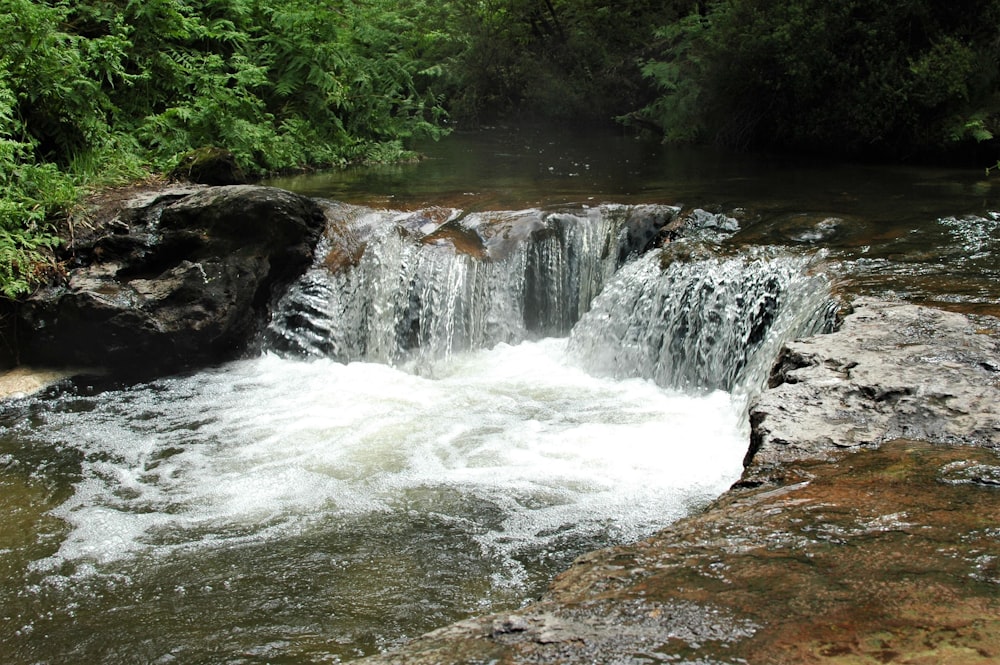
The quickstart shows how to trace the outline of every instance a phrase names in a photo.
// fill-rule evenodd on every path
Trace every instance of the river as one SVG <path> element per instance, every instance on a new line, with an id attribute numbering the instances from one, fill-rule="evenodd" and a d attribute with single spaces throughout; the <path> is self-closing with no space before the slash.
<path id="1" fill-rule="evenodd" d="M 738 478 L 748 439 L 744 407 L 782 338 L 822 327 L 832 293 L 867 293 L 922 302 L 976 314 L 1000 314 L 998 186 L 981 172 L 822 163 L 694 149 L 672 149 L 617 133 L 494 129 L 419 146 L 426 158 L 410 164 L 361 168 L 274 180 L 276 186 L 362 206 L 376 232 L 356 270 L 335 277 L 317 267 L 289 292 L 271 335 L 285 342 L 255 357 L 198 372 L 104 392 L 81 383 L 7 405 L 0 416 L 0 647 L 9 663 L 331 663 L 373 653 L 467 615 L 516 607 L 542 593 L 550 577 L 587 549 L 638 539 L 710 501 Z M 470 225 L 501 210 L 559 215 L 560 228 L 589 230 L 559 237 L 573 263 L 534 274 L 530 257 L 518 253 L 487 264 L 449 253 L 428 254 L 388 230 L 398 213 L 430 207 L 447 208 Z M 666 249 L 617 265 L 583 250 L 616 235 L 614 204 L 653 204 L 702 209 L 733 226 L 674 244 L 697 247 L 664 270 Z M 554 269 L 580 300 L 574 315 L 547 328 L 523 316 L 525 284 L 547 279 Z M 419 292 L 420 327 L 398 325 L 398 312 L 411 312 Z M 561 285 L 544 304 L 547 312 L 568 296 Z M 754 316 L 766 309 L 766 333 Z"/>

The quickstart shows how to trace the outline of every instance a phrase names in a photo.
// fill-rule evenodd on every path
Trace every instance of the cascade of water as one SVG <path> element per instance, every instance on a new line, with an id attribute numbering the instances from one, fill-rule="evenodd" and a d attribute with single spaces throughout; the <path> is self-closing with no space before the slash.
<path id="1" fill-rule="evenodd" d="M 463 231 L 484 239 L 482 255 L 475 256 L 437 239 L 445 234 L 422 237 L 401 226 L 383 223 L 354 268 L 331 273 L 322 259 L 286 296 L 270 329 L 273 347 L 296 354 L 391 363 L 414 359 L 429 361 L 463 350 L 518 342 L 530 336 L 564 336 L 572 332 L 570 351 L 589 370 L 609 376 L 650 378 L 661 386 L 689 390 L 754 391 L 764 382 L 769 365 L 785 339 L 818 331 L 830 322 L 832 309 L 827 278 L 808 272 L 815 259 L 760 247 L 726 258 L 713 254 L 702 241 L 680 242 L 630 261 L 649 243 L 649 231 L 637 240 L 634 207 L 602 206 L 571 214 L 530 212 L 471 215 L 462 220 Z M 504 239 L 501 250 L 493 240 Z M 704 233 L 699 225 L 691 233 Z"/>
<path id="2" fill-rule="evenodd" d="M 558 214 L 548 217 L 548 231 L 528 246 L 525 272 L 524 312 L 528 328 L 544 335 L 557 336 L 566 335 L 582 314 L 589 310 L 590 303 L 617 267 L 617 248 L 619 240 L 615 235 L 620 232 L 619 219 L 607 214 L 607 209 L 599 209 L 585 218 L 576 215 Z"/>
<path id="3" fill-rule="evenodd" d="M 669 253 L 657 250 L 624 267 L 596 300 L 590 312 L 573 329 L 569 349 L 590 371 L 609 376 L 650 378 L 663 387 L 693 390 L 755 391 L 763 384 L 772 361 L 784 340 L 817 332 L 832 324 L 834 309 L 827 277 L 809 272 L 816 258 L 789 255 L 770 248 L 757 248 L 736 256 L 669 262 Z"/>
<path id="4" fill-rule="evenodd" d="M 447 248 L 424 245 L 393 229 L 388 229 L 372 241 L 356 267 L 332 274 L 321 265 L 310 270 L 285 296 L 269 329 L 270 344 L 276 349 L 299 355 L 330 357 L 345 362 L 362 360 L 395 364 L 413 349 L 430 358 L 450 355 L 453 351 L 521 340 L 524 334 L 523 318 L 518 296 L 522 290 L 524 252 L 513 254 L 500 262 L 482 261 Z"/>
<path id="5" fill-rule="evenodd" d="M 625 257 L 649 241 L 650 231 L 678 212 L 666 206 L 601 206 L 571 214 L 528 211 L 498 217 L 495 213 L 470 215 L 462 220 L 461 233 L 475 233 L 486 240 L 485 256 L 476 256 L 434 239 L 443 226 L 424 236 L 386 222 L 374 233 L 356 266 L 332 273 L 326 266 L 329 247 L 322 247 L 316 265 L 283 297 L 267 335 L 272 349 L 297 355 L 330 357 L 343 361 L 364 360 L 394 363 L 408 357 L 439 358 L 460 350 L 520 341 L 529 336 L 566 335 Z M 521 241 L 510 243 L 510 237 L 519 235 Z"/>

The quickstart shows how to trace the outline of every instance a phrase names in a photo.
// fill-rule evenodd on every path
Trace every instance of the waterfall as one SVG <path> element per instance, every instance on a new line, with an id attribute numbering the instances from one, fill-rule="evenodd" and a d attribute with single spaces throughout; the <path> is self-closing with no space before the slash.
<path id="1" fill-rule="evenodd" d="M 735 256 L 670 262 L 670 254 L 656 250 L 623 268 L 572 332 L 569 349 L 591 371 L 605 376 L 650 378 L 663 387 L 687 390 L 754 391 L 762 386 L 781 344 L 791 338 L 813 334 L 832 326 L 835 310 L 827 277 L 809 272 L 817 259 L 806 256 L 795 256 L 770 248 L 753 248 Z"/>
<path id="2" fill-rule="evenodd" d="M 414 215 L 385 214 L 380 217 L 356 266 L 331 272 L 326 256 L 334 249 L 328 241 L 321 247 L 315 266 L 281 299 L 267 334 L 269 347 L 281 353 L 331 358 L 344 362 L 363 360 L 395 364 L 415 357 L 433 359 L 459 351 L 521 341 L 529 337 L 565 336 L 620 265 L 652 241 L 658 229 L 675 217 L 678 209 L 667 206 L 625 206 L 607 205 L 569 213 L 528 210 L 510 213 L 479 213 L 424 228 L 413 222 Z M 470 251 L 453 239 L 473 237 L 480 252 Z M 372 215 L 364 217 L 364 225 L 372 226 Z"/>
<path id="3" fill-rule="evenodd" d="M 0 468 L 37 475 L 54 526 L 42 526 L 32 546 L 25 581 L 5 609 L 27 633 L 46 634 L 36 660 L 114 662 L 130 658 L 141 643 L 145 654 L 187 662 L 217 661 L 221 650 L 279 660 L 347 660 L 407 634 L 419 634 L 476 612 L 510 609 L 543 592 L 550 579 L 584 551 L 643 538 L 715 498 L 740 476 L 748 438 L 740 391 L 757 383 L 781 340 L 823 325 L 830 286 L 815 273 L 816 259 L 772 249 L 732 248 L 736 220 L 704 214 L 684 217 L 668 206 L 604 206 L 559 212 L 533 210 L 465 215 L 445 208 L 403 213 L 336 205 L 313 267 L 280 299 L 266 337 L 268 353 L 196 372 L 108 391 L 75 391 L 14 406 L 0 419 Z M 317 630 L 331 638 L 313 644 Z"/>
<path id="4" fill-rule="evenodd" d="M 516 297 L 523 291 L 525 254 L 521 251 L 500 262 L 482 261 L 447 248 L 424 245 L 390 227 L 372 240 L 356 268 L 332 274 L 320 265 L 309 271 L 283 299 L 269 331 L 271 347 L 298 355 L 328 357 L 344 362 L 362 360 L 396 364 L 413 351 L 428 357 L 446 356 L 460 349 L 485 347 L 501 342 L 516 342 L 524 337 L 523 313 Z"/>
<path id="5" fill-rule="evenodd" d="M 820 331 L 832 321 L 828 279 L 810 271 L 817 259 L 768 248 L 747 249 L 730 256 L 719 255 L 718 241 L 736 228 L 735 220 L 698 211 L 689 215 L 689 237 L 668 245 L 668 249 L 650 249 L 679 211 L 667 206 L 601 206 L 572 212 L 545 213 L 535 210 L 467 215 L 438 215 L 445 223 L 430 223 L 426 214 L 385 213 L 374 226 L 369 214 L 364 223 L 373 229 L 364 252 L 354 267 L 333 271 L 328 268 L 329 243 L 322 248 L 316 264 L 282 300 L 269 330 L 270 347 L 285 354 L 331 358 L 343 362 L 361 360 L 388 363 L 431 361 L 462 351 L 535 338 L 570 335 L 569 353 L 590 371 L 615 378 L 644 377 L 664 387 L 688 390 L 752 390 L 761 385 L 783 340 Z"/>

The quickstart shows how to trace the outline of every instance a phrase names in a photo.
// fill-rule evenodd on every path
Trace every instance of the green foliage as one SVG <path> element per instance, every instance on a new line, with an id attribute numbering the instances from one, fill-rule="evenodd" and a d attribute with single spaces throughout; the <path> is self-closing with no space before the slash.
<path id="1" fill-rule="evenodd" d="M 75 190 L 70 180 L 54 164 L 36 164 L 33 156 L 34 140 L 25 136 L 22 125 L 16 117 L 17 96 L 6 81 L 0 81 L 0 291 L 5 297 L 14 297 L 28 291 L 45 261 L 45 249 L 53 247 L 57 241 L 47 225 L 50 213 L 74 199 Z"/>
<path id="2" fill-rule="evenodd" d="M 700 140 L 706 130 L 702 110 L 704 106 L 702 99 L 703 91 L 701 83 L 703 51 L 700 47 L 709 25 L 699 14 L 694 13 L 658 30 L 656 35 L 662 47 L 670 52 L 671 56 L 668 60 L 648 60 L 642 66 L 642 75 L 654 81 L 661 94 L 643 109 L 643 114 L 654 121 L 662 130 L 666 141 L 674 143 L 693 142 Z"/>
<path id="3" fill-rule="evenodd" d="M 562 119 L 575 118 L 606 120 L 627 112 L 648 101 L 648 88 L 643 82 L 637 61 L 649 53 L 656 27 L 687 13 L 694 1 L 624 0 L 613 4 L 596 0 L 459 0 L 453 3 L 458 11 L 457 23 L 467 38 L 467 47 L 455 56 L 452 69 L 461 75 L 449 95 L 450 110 L 461 119 L 488 120 L 515 113 Z"/>
<path id="4" fill-rule="evenodd" d="M 49 262 L 47 250 L 57 245 L 59 241 L 49 225 L 50 216 L 75 199 L 76 191 L 71 179 L 52 164 L 34 164 L 25 159 L 27 145 L 12 140 L 8 137 L 0 137 L 0 191 L 4 195 L 0 199 L 0 293 L 9 298 L 26 293 Z"/>
<path id="5" fill-rule="evenodd" d="M 150 100 L 141 108 L 129 94 L 137 137 L 163 168 L 178 154 L 198 145 L 219 145 L 233 152 L 244 169 L 251 173 L 317 165 L 337 165 L 360 158 L 372 144 L 427 135 L 438 136 L 443 112 L 424 75 L 434 64 L 420 58 L 420 46 L 426 39 L 412 15 L 424 5 L 418 0 L 402 3 L 373 0 L 366 2 L 307 2 L 303 0 L 221 0 L 189 4 L 161 0 L 129 4 L 128 22 L 145 35 L 134 58 L 141 71 L 142 100 Z"/>
<path id="6" fill-rule="evenodd" d="M 1000 44 L 995 37 L 995 27 L 1000 21 L 999 0 L 968 0 L 947 6 L 928 0 L 847 0 L 833 4 L 819 0 L 717 0 L 686 20 L 660 29 L 660 54 L 644 63 L 643 72 L 661 89 L 659 98 L 644 109 L 647 117 L 662 124 L 671 139 L 701 138 L 736 147 L 779 147 L 896 157 L 944 148 L 955 142 L 992 139 L 999 107 L 996 97 Z"/>
<path id="7" fill-rule="evenodd" d="M 168 172 L 182 155 L 202 146 L 216 146 L 231 151 L 244 171 L 251 174 L 310 166 L 342 165 L 352 161 L 405 158 L 404 139 L 443 134 L 441 97 L 434 87 L 446 74 L 442 62 L 460 43 L 449 37 L 447 4 L 425 0 L 89 0 L 0 0 L 0 292 L 9 297 L 26 292 L 56 239 L 54 228 L 58 215 L 79 197 L 81 189 L 142 177 L 150 168 Z"/>

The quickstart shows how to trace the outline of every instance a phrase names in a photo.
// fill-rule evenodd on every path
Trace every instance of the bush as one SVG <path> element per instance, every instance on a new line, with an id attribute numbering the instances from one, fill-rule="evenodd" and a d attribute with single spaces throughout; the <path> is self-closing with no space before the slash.
<path id="1" fill-rule="evenodd" d="M 817 0 L 720 0 L 709 5 L 704 12 L 660 29 L 661 53 L 644 64 L 644 72 L 662 91 L 658 99 L 644 109 L 647 117 L 662 124 L 668 137 L 705 139 L 740 148 L 779 147 L 898 158 L 924 151 L 944 149 L 958 142 L 992 138 L 998 110 L 997 90 L 1000 47 L 994 36 L 1000 13 L 999 0 L 971 0 L 945 5 L 927 0 L 848 0 L 832 3 Z"/>

